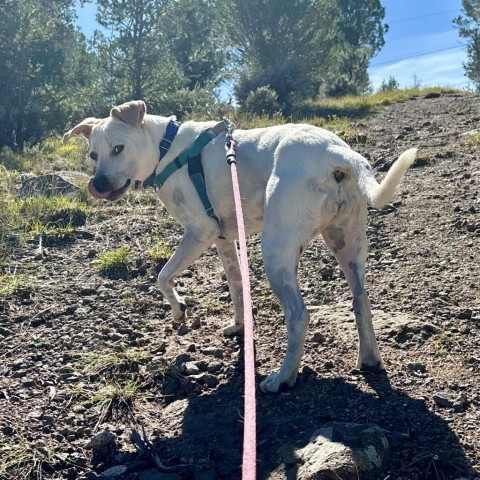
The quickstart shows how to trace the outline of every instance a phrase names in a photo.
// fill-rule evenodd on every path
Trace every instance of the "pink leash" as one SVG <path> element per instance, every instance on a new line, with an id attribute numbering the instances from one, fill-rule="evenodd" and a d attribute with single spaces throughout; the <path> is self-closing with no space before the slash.
<path id="1" fill-rule="evenodd" d="M 231 171 L 238 229 L 238 234 L 240 250 L 240 263 L 243 291 L 244 313 L 244 341 L 245 385 L 244 410 L 244 440 L 243 447 L 242 480 L 255 480 L 256 476 L 256 414 L 255 391 L 255 366 L 254 343 L 254 324 L 253 319 L 248 260 L 245 230 L 236 163 L 236 144 L 232 137 L 233 124 L 230 124 L 228 128 L 226 148 L 226 158 L 231 167 Z"/>

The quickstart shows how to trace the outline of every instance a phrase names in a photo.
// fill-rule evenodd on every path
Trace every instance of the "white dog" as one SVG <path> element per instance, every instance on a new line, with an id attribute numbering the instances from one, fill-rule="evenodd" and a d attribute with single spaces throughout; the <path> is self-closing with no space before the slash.
<path id="1" fill-rule="evenodd" d="M 391 200 L 403 175 L 415 158 L 416 149 L 405 151 L 392 166 L 380 185 L 375 179 L 368 161 L 331 132 L 309 125 L 290 124 L 249 130 L 236 130 L 233 135 L 237 145 L 238 170 L 247 234 L 262 232 L 262 254 L 267 276 L 273 290 L 283 305 L 288 332 L 288 345 L 285 358 L 278 372 L 272 373 L 260 384 L 263 391 L 277 392 L 283 384 L 293 387 L 298 373 L 309 317 L 297 281 L 297 268 L 302 253 L 313 238 L 320 233 L 342 267 L 353 295 L 353 306 L 359 337 L 359 351 L 357 367 L 362 370 L 375 370 L 384 368 L 373 329 L 370 303 L 364 286 L 367 249 L 366 229 L 367 203 L 379 209 Z M 226 326 L 224 334 L 232 334 L 243 329 L 242 288 L 236 244 L 237 232 L 230 169 L 225 160 L 225 126 L 207 122 L 187 122 L 180 126 L 171 118 L 147 115 L 144 101 L 132 101 L 114 108 L 107 119 L 88 118 L 65 134 L 64 141 L 73 135 L 82 134 L 89 140 L 90 156 L 97 164 L 95 176 L 90 182 L 89 191 L 94 197 L 115 200 L 125 192 L 133 181 L 143 181 L 158 174 L 159 196 L 169 213 L 179 221 L 186 231 L 176 251 L 158 276 L 159 288 L 171 306 L 174 319 L 181 319 L 186 313 L 186 303 L 174 289 L 174 279 L 215 242 L 226 274 L 235 311 L 234 320 Z M 191 167 L 189 157 L 197 157 L 197 164 Z"/>

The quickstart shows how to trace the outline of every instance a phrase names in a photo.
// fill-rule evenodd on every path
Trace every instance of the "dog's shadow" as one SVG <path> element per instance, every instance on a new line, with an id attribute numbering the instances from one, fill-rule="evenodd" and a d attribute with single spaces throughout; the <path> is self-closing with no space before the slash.
<path id="1" fill-rule="evenodd" d="M 299 375 L 296 386 L 291 390 L 275 395 L 263 394 L 257 387 L 257 479 L 277 478 L 298 479 L 297 465 L 284 465 L 282 458 L 293 457 L 293 450 L 308 443 L 313 431 L 330 421 L 364 423 L 375 423 L 386 431 L 392 448 L 390 459 L 389 474 L 394 478 L 448 479 L 460 476 L 475 477 L 475 474 L 460 445 L 459 440 L 446 421 L 428 410 L 423 400 L 412 398 L 401 390 L 392 387 L 386 374 L 370 374 L 363 376 L 349 377 L 348 381 L 342 378 L 323 379 L 310 375 Z M 202 469 L 210 472 L 212 478 L 235 480 L 241 478 L 241 470 L 243 435 L 243 359 L 241 358 L 230 380 L 208 394 L 190 396 L 182 402 L 186 407 L 183 411 L 183 419 L 177 419 L 179 427 L 173 436 L 167 424 L 163 436 L 154 443 L 161 459 L 167 459 L 170 464 L 180 463 L 186 460 L 196 465 L 197 470 Z M 363 390 L 358 385 L 363 382 Z"/>

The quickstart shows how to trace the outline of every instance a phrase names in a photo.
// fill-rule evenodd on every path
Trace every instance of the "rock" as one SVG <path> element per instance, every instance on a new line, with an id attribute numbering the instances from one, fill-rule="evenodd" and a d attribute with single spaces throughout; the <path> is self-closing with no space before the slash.
<path id="1" fill-rule="evenodd" d="M 104 471 L 100 474 L 99 478 L 115 478 L 120 476 L 127 472 L 128 468 L 127 466 L 123 465 L 118 465 L 120 466 L 115 466 L 108 469 Z"/>
<path id="2" fill-rule="evenodd" d="M 201 319 L 198 317 L 197 317 L 192 321 L 191 326 L 192 329 L 196 329 L 201 327 Z"/>
<path id="3" fill-rule="evenodd" d="M 18 195 L 24 197 L 40 195 L 48 197 L 57 196 L 64 196 L 71 199 L 80 197 L 82 192 L 89 181 L 89 176 L 80 172 L 63 171 L 42 175 L 30 176 L 24 177 L 18 190 Z"/>
<path id="4" fill-rule="evenodd" d="M 188 375 L 197 375 L 200 371 L 198 367 L 195 362 L 186 362 L 185 365 L 185 374 Z"/>
<path id="5" fill-rule="evenodd" d="M 320 270 L 320 275 L 321 273 L 322 280 L 327 281 L 332 279 L 334 272 L 333 268 L 324 268 Z"/>
<path id="6" fill-rule="evenodd" d="M 455 399 L 454 395 L 441 393 L 441 394 L 434 395 L 433 398 L 434 402 L 439 406 L 445 408 L 452 408 L 455 403 Z"/>
<path id="7" fill-rule="evenodd" d="M 214 347 L 207 347 L 201 349 L 201 353 L 205 354 L 206 355 L 212 355 L 216 358 L 222 359 L 223 357 L 223 352 L 221 349 Z"/>
<path id="8" fill-rule="evenodd" d="M 372 315 L 376 333 L 378 337 L 384 340 L 389 340 L 398 343 L 404 343 L 414 338 L 420 340 L 424 340 L 438 332 L 438 328 L 424 321 L 424 319 L 418 319 L 404 313 L 394 312 L 386 312 L 376 309 L 372 309 Z M 333 321 L 339 326 L 338 331 L 349 341 L 356 340 L 357 336 L 354 314 L 349 300 L 335 304 L 325 305 L 317 307 L 311 317 L 311 323 L 316 326 L 325 325 L 330 325 Z"/>
<path id="9" fill-rule="evenodd" d="M 209 363 L 207 367 L 207 371 L 210 373 L 214 373 L 219 371 L 222 367 L 222 362 L 217 361 L 213 361 Z"/>
<path id="10" fill-rule="evenodd" d="M 104 449 L 114 444 L 116 440 L 116 436 L 112 432 L 105 430 L 92 437 L 88 445 L 89 448 L 96 450 Z"/>
<path id="11" fill-rule="evenodd" d="M 185 323 L 181 323 L 177 331 L 178 334 L 182 336 L 187 334 L 189 331 L 188 327 Z"/>
<path id="12" fill-rule="evenodd" d="M 321 344 L 325 342 L 325 337 L 322 333 L 317 331 L 317 332 L 314 333 L 312 340 L 315 343 Z"/>
<path id="13" fill-rule="evenodd" d="M 230 295 L 228 291 L 223 293 L 218 297 L 219 301 L 224 302 L 229 301 L 230 299 Z"/>
<path id="14" fill-rule="evenodd" d="M 413 373 L 419 375 L 419 374 L 422 375 L 426 374 L 426 367 L 424 364 L 418 363 L 408 363 L 407 365 L 407 369 Z"/>
<path id="15" fill-rule="evenodd" d="M 375 479 L 380 478 L 379 474 L 387 465 L 389 459 L 390 449 L 389 443 L 382 429 L 375 424 L 362 424 L 330 422 L 314 432 L 306 446 L 300 447 L 305 444 L 300 437 L 294 444 L 287 444 L 281 448 L 280 453 L 285 464 L 299 463 L 297 478 L 304 480 L 326 480 L 342 478 L 342 480 Z"/>

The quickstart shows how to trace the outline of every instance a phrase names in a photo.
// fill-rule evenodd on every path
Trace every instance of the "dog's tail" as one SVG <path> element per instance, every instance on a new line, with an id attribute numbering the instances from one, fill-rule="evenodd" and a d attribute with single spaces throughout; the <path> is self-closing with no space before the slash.
<path id="1" fill-rule="evenodd" d="M 379 185 L 371 170 L 364 168 L 361 169 L 358 180 L 360 189 L 365 196 L 369 205 L 380 209 L 393 199 L 396 189 L 400 183 L 405 173 L 415 159 L 417 151 L 416 147 L 403 152 L 398 159 L 393 164 L 388 171 L 385 177 Z"/>

